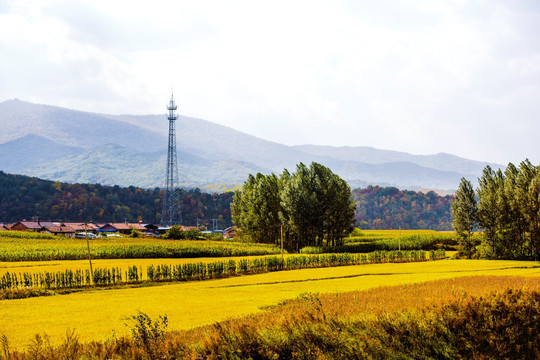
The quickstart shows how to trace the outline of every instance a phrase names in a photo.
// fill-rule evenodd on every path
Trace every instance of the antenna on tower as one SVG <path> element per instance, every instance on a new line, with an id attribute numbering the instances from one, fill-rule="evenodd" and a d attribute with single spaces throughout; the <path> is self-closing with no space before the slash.
<path id="1" fill-rule="evenodd" d="M 178 169 L 177 159 L 176 144 L 175 125 L 177 105 L 175 103 L 174 97 L 171 88 L 171 98 L 167 107 L 168 113 L 169 127 L 168 150 L 167 157 L 166 178 L 161 221 L 162 225 L 170 225 L 181 224 L 182 222 L 180 203 L 180 195 Z"/>

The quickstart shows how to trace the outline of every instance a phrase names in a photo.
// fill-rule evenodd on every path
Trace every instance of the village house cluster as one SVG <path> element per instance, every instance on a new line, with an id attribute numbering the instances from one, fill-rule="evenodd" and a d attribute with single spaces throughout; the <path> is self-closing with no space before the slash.
<path id="1" fill-rule="evenodd" d="M 140 231 L 142 235 L 153 236 L 166 232 L 167 228 L 161 228 L 153 224 L 131 223 L 109 223 L 101 224 L 77 222 L 56 222 L 48 221 L 32 220 L 30 221 L 20 221 L 14 224 L 2 224 L 2 230 L 25 231 L 31 231 L 64 236 L 69 237 L 86 236 L 86 234 L 92 234 L 89 236 L 104 235 L 129 235 L 134 230 Z"/>
<path id="2" fill-rule="evenodd" d="M 133 230 L 139 231 L 142 236 L 153 237 L 166 233 L 171 227 L 163 227 L 153 224 L 145 224 L 141 222 L 135 223 L 106 223 L 102 224 L 79 222 L 58 222 L 35 220 L 28 221 L 24 220 L 11 224 L 4 224 L 0 223 L 0 230 L 27 231 L 31 231 L 69 237 L 86 237 L 107 236 L 111 237 L 131 234 Z M 221 232 L 225 238 L 231 238 L 235 236 L 235 232 L 233 227 L 229 227 Z M 184 226 L 180 225 L 183 231 L 197 229 L 195 226 Z M 201 233 L 206 233 L 206 230 Z"/>

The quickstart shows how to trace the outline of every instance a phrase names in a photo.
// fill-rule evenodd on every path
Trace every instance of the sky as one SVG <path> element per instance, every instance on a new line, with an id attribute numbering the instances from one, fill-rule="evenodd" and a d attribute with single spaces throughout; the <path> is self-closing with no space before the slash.
<path id="1" fill-rule="evenodd" d="M 164 114 L 172 91 L 179 107 L 178 114 L 205 119 L 265 139 L 288 145 L 368 146 L 417 154 L 449 153 L 471 159 L 501 163 L 518 163 L 527 158 L 534 163 L 540 163 L 540 1 L 396 0 L 360 1 L 279 0 L 265 1 L 183 1 L 61 0 L 17 1 L 0 0 L 0 102 L 13 98 L 38 103 L 108 114 Z"/>

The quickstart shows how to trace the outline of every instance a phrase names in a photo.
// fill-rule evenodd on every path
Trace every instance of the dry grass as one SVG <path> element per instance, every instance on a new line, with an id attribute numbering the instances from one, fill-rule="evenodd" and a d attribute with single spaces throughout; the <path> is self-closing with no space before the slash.
<path id="1" fill-rule="evenodd" d="M 307 295 L 279 306 L 267 312 L 225 322 L 201 329 L 170 334 L 171 342 L 182 344 L 181 349 L 189 349 L 189 345 L 196 343 L 196 355 L 211 358 L 225 354 L 232 358 L 238 353 L 243 358 L 293 358 L 334 359 L 353 358 L 400 359 L 405 358 L 484 359 L 501 358 L 538 359 L 540 355 L 539 321 L 540 277 L 502 276 L 475 276 L 432 281 L 420 284 L 391 286 L 340 294 Z M 184 351 L 190 355 L 194 352 Z"/>
<path id="2" fill-rule="evenodd" d="M 526 289 L 540 291 L 540 276 L 533 277 L 515 276 L 486 276 L 470 276 L 436 280 L 432 281 L 394 286 L 387 286 L 352 292 L 329 294 L 320 294 L 316 296 L 327 315 L 345 318 L 351 318 L 361 315 L 378 315 L 384 312 L 391 313 L 407 310 L 418 310 L 441 305 L 452 301 L 481 296 L 493 292 L 498 292 L 504 289 Z M 302 301 L 295 300 L 286 303 L 277 310 L 282 316 L 286 316 L 299 313 L 306 303 Z M 271 310 L 270 312 L 257 315 L 262 323 L 269 323 L 275 316 Z"/>
<path id="3" fill-rule="evenodd" d="M 454 301 L 464 300 L 468 298 L 481 296 L 494 292 L 500 292 L 506 289 L 523 289 L 540 291 L 540 276 L 465 276 L 447 279 L 441 279 L 418 283 L 377 287 L 364 290 L 341 293 L 303 295 L 299 298 L 286 301 L 276 306 L 269 307 L 267 311 L 227 321 L 229 325 L 240 328 L 245 324 L 258 324 L 261 329 L 279 327 L 302 314 L 309 312 L 311 307 L 317 307 L 328 317 L 335 317 L 352 320 L 353 318 L 378 316 L 384 313 L 395 313 L 407 310 L 419 310 L 436 307 Z M 201 327 L 188 331 L 178 332 L 177 336 L 188 344 L 212 331 L 212 327 Z"/>

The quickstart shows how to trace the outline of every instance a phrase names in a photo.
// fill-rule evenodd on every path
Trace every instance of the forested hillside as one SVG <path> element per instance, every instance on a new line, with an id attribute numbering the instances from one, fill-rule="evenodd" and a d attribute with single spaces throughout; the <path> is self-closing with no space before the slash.
<path id="1" fill-rule="evenodd" d="M 161 205 L 162 193 L 158 188 L 149 190 L 133 187 L 105 186 L 97 184 L 72 184 L 55 182 L 19 175 L 11 175 L 0 171 L 0 222 L 10 223 L 33 217 L 44 219 L 68 221 L 119 222 L 126 220 L 132 222 L 139 220 L 150 223 L 158 223 L 161 217 Z M 353 190 L 353 196 L 357 206 L 356 213 L 357 225 L 364 229 L 396 229 L 400 226 L 404 229 L 415 229 L 420 228 L 440 230 L 451 230 L 450 204 L 452 197 L 448 196 L 442 197 L 432 192 L 426 194 L 412 191 L 404 191 L 391 187 L 371 187 Z M 230 207 L 234 193 L 209 194 L 196 189 L 187 191 L 182 190 L 182 212 L 184 225 L 195 225 L 198 217 L 203 222 L 212 224 L 212 219 L 219 219 L 219 227 L 224 228 L 232 223 Z"/>
<path id="2" fill-rule="evenodd" d="M 363 229 L 398 229 L 400 225 L 402 229 L 418 229 L 451 230 L 452 218 L 451 220 L 450 206 L 453 196 L 442 197 L 433 192 L 424 193 L 411 191 L 402 191 L 393 187 L 370 186 L 364 189 L 353 189 L 353 195 L 357 206 L 356 217 L 358 226 Z"/>
<path id="3" fill-rule="evenodd" d="M 118 186 L 104 186 L 97 184 L 70 184 L 50 181 L 18 175 L 11 175 L 0 171 L 0 222 L 13 222 L 34 217 L 56 221 L 92 221 L 97 223 L 102 222 L 135 222 L 139 220 L 148 223 L 158 223 L 161 217 L 161 211 L 163 192 L 158 189 L 149 190 L 133 187 L 122 188 Z M 199 189 L 185 191 L 181 191 L 181 205 L 184 225 L 195 225 L 198 218 L 204 223 L 212 225 L 212 219 L 219 219 L 219 227 L 223 228 L 231 225 L 230 204 L 232 200 L 233 193 L 229 192 L 218 194 L 202 193 Z"/>

